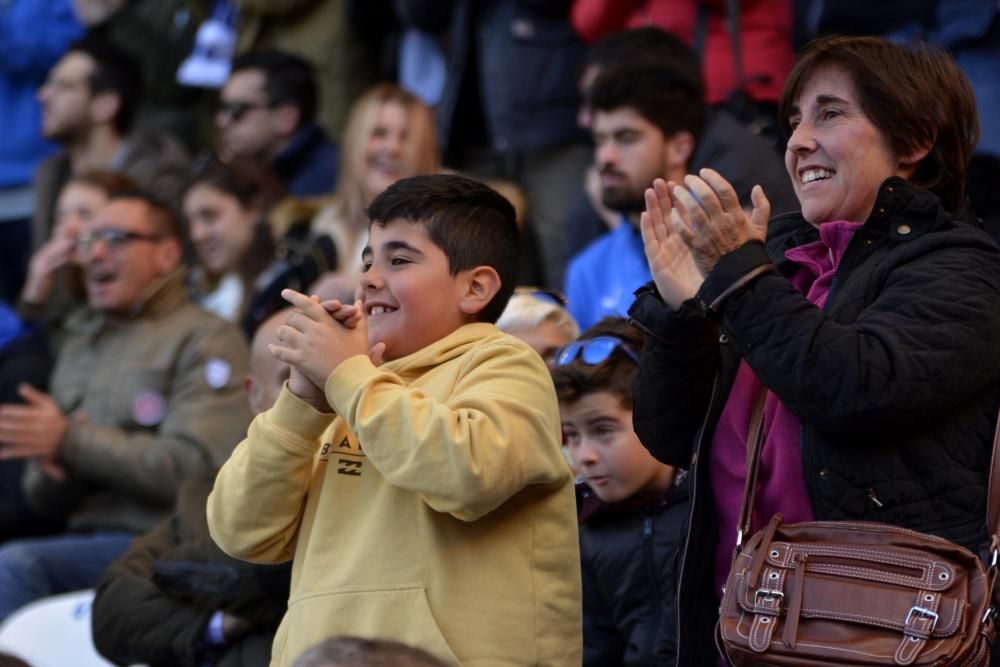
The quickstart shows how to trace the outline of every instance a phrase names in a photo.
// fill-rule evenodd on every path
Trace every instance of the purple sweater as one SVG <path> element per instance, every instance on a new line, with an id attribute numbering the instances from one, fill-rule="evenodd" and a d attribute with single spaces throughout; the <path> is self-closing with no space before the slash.
<path id="1" fill-rule="evenodd" d="M 746 452 L 751 413 L 761 384 L 747 363 L 742 360 L 732 389 L 715 431 L 710 454 L 710 478 L 716 506 L 716 517 L 719 533 L 715 556 L 715 584 L 719 597 L 731 566 L 746 474 Z M 800 445 L 800 419 L 786 409 L 777 396 L 768 391 L 765 404 L 764 439 L 756 502 L 752 519 L 752 532 L 760 530 L 775 513 L 782 513 L 786 522 L 811 521 L 813 514 L 803 475 Z M 800 266 L 789 282 L 821 309 L 829 293 L 836 269 L 854 233 L 863 223 L 836 221 L 822 224 L 819 229 L 821 240 L 788 250 L 784 257 Z"/>

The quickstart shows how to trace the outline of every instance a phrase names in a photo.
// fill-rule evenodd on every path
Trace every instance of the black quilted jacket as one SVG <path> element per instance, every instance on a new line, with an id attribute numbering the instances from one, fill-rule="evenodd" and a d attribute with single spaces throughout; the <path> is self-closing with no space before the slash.
<path id="1" fill-rule="evenodd" d="M 679 594 L 679 665 L 712 666 L 715 660 L 713 634 L 718 603 L 712 584 L 716 530 L 707 466 L 696 465 L 707 457 L 714 430 L 741 358 L 802 422 L 803 470 L 816 519 L 859 519 L 886 522 L 940 535 L 977 550 L 985 539 L 986 476 L 1000 396 L 1000 251 L 985 233 L 948 215 L 933 195 L 894 177 L 882 184 L 872 216 L 855 235 L 842 260 L 824 309 L 816 308 L 785 279 L 796 267 L 784 259 L 784 250 L 818 239 L 818 232 L 795 214 L 771 220 L 766 248 L 753 242 L 722 258 L 696 297 L 672 313 L 649 285 L 642 290 L 629 315 L 648 337 L 634 391 L 635 430 L 657 459 L 679 466 L 693 466 L 692 513 Z M 704 307 L 741 276 L 770 261 L 777 267 L 731 297 L 716 311 Z"/>
<path id="2" fill-rule="evenodd" d="M 583 667 L 673 667 L 676 653 L 676 597 L 681 553 L 687 529 L 688 507 L 688 477 L 679 471 L 675 485 L 659 498 L 632 498 L 621 503 L 604 504 L 583 484 L 577 487 L 580 504 L 580 543 L 584 620 L 583 632 L 584 652 Z"/>

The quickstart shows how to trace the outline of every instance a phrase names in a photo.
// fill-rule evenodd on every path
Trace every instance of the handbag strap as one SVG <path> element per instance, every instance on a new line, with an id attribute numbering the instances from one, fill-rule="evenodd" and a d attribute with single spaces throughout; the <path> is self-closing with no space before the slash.
<path id="1" fill-rule="evenodd" d="M 756 397 L 751 417 L 747 443 L 747 473 L 739 519 L 736 546 L 737 553 L 744 538 L 750 534 L 753 508 L 755 504 L 760 462 L 764 441 L 764 415 L 768 389 L 762 386 Z M 1000 551 L 1000 487 L 1000 415 L 999 413 L 994 434 L 988 482 L 987 517 L 987 526 L 990 532 L 991 566 L 997 564 L 998 551 Z"/>

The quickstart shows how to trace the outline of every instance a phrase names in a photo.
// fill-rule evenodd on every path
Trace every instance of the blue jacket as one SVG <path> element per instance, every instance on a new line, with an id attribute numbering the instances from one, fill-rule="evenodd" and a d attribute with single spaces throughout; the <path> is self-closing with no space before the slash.
<path id="1" fill-rule="evenodd" d="M 30 184 L 37 164 L 55 150 L 55 146 L 43 139 L 40 133 L 41 114 L 36 94 L 51 68 L 63 54 L 70 43 L 83 32 L 72 10 L 70 0 L 11 0 L 0 3 L 0 43 L 3 47 L 3 54 L 0 58 L 0 127 L 4 128 L 4 140 L 0 145 L 0 189 Z"/>
<path id="2" fill-rule="evenodd" d="M 327 137 L 318 125 L 310 123 L 297 131 L 290 143 L 273 162 L 273 169 L 280 178 L 289 194 L 298 197 L 314 196 L 332 192 L 336 187 L 338 153 L 337 148 Z"/>
<path id="3" fill-rule="evenodd" d="M 591 326 L 606 316 L 625 317 L 635 298 L 633 293 L 652 279 L 645 257 L 640 232 L 624 217 L 618 227 L 601 236 L 571 260 L 567 270 L 564 292 L 568 301 L 568 309 L 583 330 Z"/>

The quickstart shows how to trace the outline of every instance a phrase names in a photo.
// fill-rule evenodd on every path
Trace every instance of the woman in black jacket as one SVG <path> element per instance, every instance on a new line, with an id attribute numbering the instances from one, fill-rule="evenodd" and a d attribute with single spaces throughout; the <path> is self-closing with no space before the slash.
<path id="1" fill-rule="evenodd" d="M 902 47 L 877 38 L 831 38 L 815 42 L 806 50 L 785 84 L 779 111 L 789 137 L 785 163 L 803 211 L 768 221 L 769 205 L 759 187 L 753 194 L 754 212 L 743 213 L 729 184 L 711 169 L 686 178 L 683 186 L 658 182 L 648 194 L 642 227 L 654 282 L 642 290 L 629 315 L 648 334 L 634 396 L 635 431 L 659 460 L 693 469 L 691 526 L 681 574 L 678 665 L 712 665 L 719 659 L 712 637 L 722 587 L 731 562 L 744 479 L 748 427 L 754 403 L 765 392 L 765 444 L 753 531 L 779 511 L 786 521 L 856 519 L 879 521 L 933 533 L 980 552 L 985 542 L 986 476 L 1000 395 L 1000 251 L 983 232 L 954 215 L 963 208 L 966 167 L 979 133 L 970 84 L 947 55 L 924 47 Z"/>

